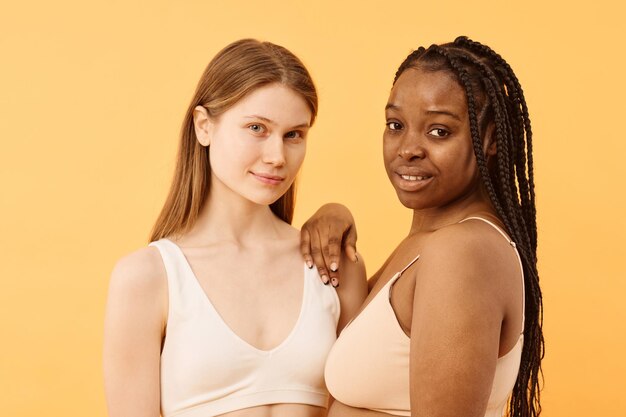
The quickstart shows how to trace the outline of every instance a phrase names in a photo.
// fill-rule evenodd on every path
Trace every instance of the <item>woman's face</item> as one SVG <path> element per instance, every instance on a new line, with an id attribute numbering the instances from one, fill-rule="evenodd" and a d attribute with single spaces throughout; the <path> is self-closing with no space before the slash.
<path id="1" fill-rule="evenodd" d="M 386 170 L 401 202 L 408 208 L 417 209 L 443 208 L 470 195 L 478 189 L 479 175 L 471 141 L 467 104 L 464 89 L 445 71 L 430 72 L 419 69 L 407 69 L 400 76 L 392 89 L 386 109 L 386 128 L 384 133 L 383 150 Z"/>
<path id="2" fill-rule="evenodd" d="M 257 204 L 268 205 L 279 199 L 293 183 L 305 156 L 306 148 L 306 137 L 310 124 L 312 113 L 303 97 L 286 86 L 279 84 L 271 84 L 256 89 L 219 116 L 217 120 L 209 122 L 208 135 L 212 194 L 224 190 L 228 193 L 240 196 Z"/>

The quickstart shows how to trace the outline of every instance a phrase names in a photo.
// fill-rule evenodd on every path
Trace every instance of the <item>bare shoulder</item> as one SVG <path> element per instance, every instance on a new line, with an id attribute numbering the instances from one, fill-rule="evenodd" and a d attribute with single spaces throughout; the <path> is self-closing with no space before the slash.
<path id="1" fill-rule="evenodd" d="M 283 238 L 290 239 L 300 239 L 301 230 L 291 224 L 277 218 L 275 222 L 276 229 Z"/>
<path id="2" fill-rule="evenodd" d="M 437 277 L 451 277 L 450 283 L 456 285 L 465 283 L 470 284 L 476 289 L 485 287 L 494 288 L 494 284 L 500 281 L 503 274 L 514 272 L 517 268 L 517 260 L 515 252 L 510 244 L 498 230 L 482 221 L 467 221 L 462 223 L 451 225 L 438 230 L 428 239 L 428 243 L 423 250 L 420 259 L 420 271 L 437 271 Z"/>
<path id="3" fill-rule="evenodd" d="M 439 229 L 428 239 L 428 243 L 422 252 L 424 257 L 423 262 L 427 261 L 431 257 L 435 259 L 443 257 L 449 257 L 453 255 L 450 260 L 458 259 L 471 262 L 488 260 L 492 261 L 500 255 L 515 254 L 508 240 L 497 230 L 493 227 L 481 221 L 467 221 Z"/>
<path id="4" fill-rule="evenodd" d="M 118 261 L 113 269 L 110 280 L 107 304 L 106 322 L 107 334 L 117 334 L 127 338 L 132 334 L 138 334 L 152 328 L 155 332 L 162 330 L 167 319 L 168 301 L 167 275 L 158 249 L 154 247 L 145 247 L 125 256 Z"/>
<path id="5" fill-rule="evenodd" d="M 294 250 L 299 253 L 300 242 L 300 238 L 301 234 L 300 230 L 292 225 L 285 222 L 281 221 L 277 222 L 277 228 L 278 234 L 277 238 L 273 238 L 273 242 L 278 245 L 281 251 L 285 250 L 285 248 L 289 248 L 289 250 Z"/>
<path id="6" fill-rule="evenodd" d="M 164 265 L 158 249 L 154 247 L 144 247 L 119 259 L 115 265 L 111 274 L 110 287 L 110 292 L 123 292 L 138 295 L 144 294 L 145 295 L 166 291 L 166 274 Z"/>

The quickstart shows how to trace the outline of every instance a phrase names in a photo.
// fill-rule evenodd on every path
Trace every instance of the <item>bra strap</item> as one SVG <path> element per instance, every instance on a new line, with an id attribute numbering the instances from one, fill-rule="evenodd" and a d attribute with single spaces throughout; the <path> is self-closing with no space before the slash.
<path id="1" fill-rule="evenodd" d="M 398 277 L 402 275 L 406 270 L 420 258 L 420 256 L 419 254 L 411 261 L 399 272 L 398 273 Z"/>
<path id="2" fill-rule="evenodd" d="M 396 272 L 394 276 L 390 279 L 386 285 L 389 285 L 388 296 L 389 300 L 391 300 L 392 292 L 392 288 L 395 283 L 407 269 L 417 261 L 420 257 L 419 253 L 415 258 L 411 261 L 400 271 Z"/>
<path id="3" fill-rule="evenodd" d="M 512 247 L 516 248 L 516 246 L 515 242 L 511 240 L 507 234 L 499 227 L 492 222 L 486 219 L 481 217 L 474 216 L 472 217 L 468 217 L 458 222 L 460 223 L 465 222 L 465 221 L 474 219 L 475 220 L 480 220 L 490 225 L 496 230 L 509 242 Z"/>

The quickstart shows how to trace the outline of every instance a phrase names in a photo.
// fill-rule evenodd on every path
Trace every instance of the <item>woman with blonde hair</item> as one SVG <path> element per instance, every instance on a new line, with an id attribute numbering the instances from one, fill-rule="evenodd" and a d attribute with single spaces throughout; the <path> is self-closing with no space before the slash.
<path id="1" fill-rule="evenodd" d="M 316 269 L 304 264 L 299 254 L 299 231 L 291 226 L 295 194 L 294 181 L 305 156 L 307 135 L 317 113 L 317 95 L 312 79 L 301 61 L 284 47 L 247 38 L 233 43 L 219 52 L 204 71 L 185 117 L 173 183 L 165 204 L 152 232 L 150 245 L 119 260 L 112 273 L 105 323 L 104 365 L 107 400 L 110 417 L 171 417 L 205 417 L 223 415 L 234 417 L 323 417 L 329 399 L 322 375 L 326 357 L 339 331 L 349 320 L 367 294 L 362 263 L 345 262 L 341 289 L 325 286 Z"/>

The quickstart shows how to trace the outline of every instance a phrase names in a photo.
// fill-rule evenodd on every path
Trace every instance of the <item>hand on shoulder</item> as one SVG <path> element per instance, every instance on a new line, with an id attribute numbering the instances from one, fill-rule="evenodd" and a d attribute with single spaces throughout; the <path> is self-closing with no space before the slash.
<path id="1" fill-rule="evenodd" d="M 302 225 L 300 250 L 308 266 L 316 265 L 322 279 L 326 283 L 332 280 L 334 286 L 339 284 L 341 265 L 346 258 L 349 262 L 357 262 L 356 243 L 357 237 L 356 226 L 351 213 L 345 206 L 335 203 L 330 203 L 323 206 L 310 218 Z"/>

